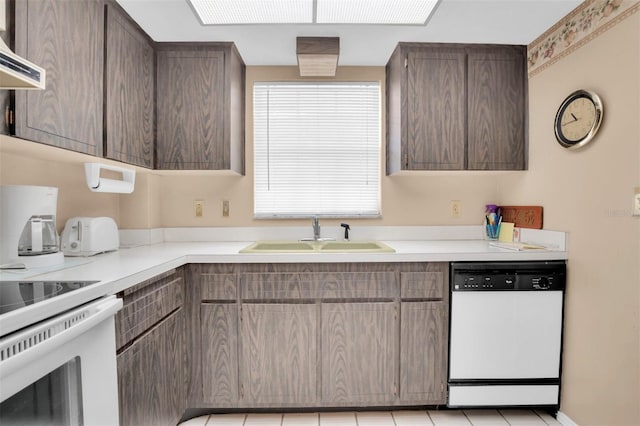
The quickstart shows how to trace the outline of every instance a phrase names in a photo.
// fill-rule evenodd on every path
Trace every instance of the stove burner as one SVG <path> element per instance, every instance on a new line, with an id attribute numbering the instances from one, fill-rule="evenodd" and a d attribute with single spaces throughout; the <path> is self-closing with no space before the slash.
<path id="1" fill-rule="evenodd" d="M 95 283 L 99 281 L 0 281 L 0 314 L 2 314 L 19 309 L 28 305 L 32 305 L 37 303 L 87 286 Z"/>

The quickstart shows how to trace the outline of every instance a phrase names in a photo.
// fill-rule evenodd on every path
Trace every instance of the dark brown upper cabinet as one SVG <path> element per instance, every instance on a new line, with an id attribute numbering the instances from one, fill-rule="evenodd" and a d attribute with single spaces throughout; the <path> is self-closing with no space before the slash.
<path id="1" fill-rule="evenodd" d="M 387 175 L 404 170 L 522 170 L 526 168 L 527 128 L 527 104 L 526 47 L 520 46 L 400 43 L 393 53 L 387 65 Z"/>
<path id="2" fill-rule="evenodd" d="M 157 45 L 157 169 L 208 170 L 230 170 L 244 175 L 244 112 L 245 66 L 233 43 L 201 43 L 195 44 L 165 43 Z"/>
<path id="3" fill-rule="evenodd" d="M 15 2 L 15 52 L 46 69 L 46 90 L 19 90 L 15 91 L 15 133 L 18 137 L 102 157 L 103 148 L 104 3 L 100 0 L 63 1 L 21 0 Z"/>
<path id="4" fill-rule="evenodd" d="M 117 4 L 108 3 L 106 11 L 106 22 L 105 127 L 105 148 L 104 157 L 152 169 L 154 163 L 154 129 L 155 117 L 154 113 L 155 99 L 155 56 L 153 42 L 128 16 Z"/>
<path id="5" fill-rule="evenodd" d="M 467 168 L 471 170 L 522 170 L 526 168 L 525 164 L 527 141 L 527 95 L 526 50 L 525 46 L 493 46 L 467 49 L 468 84 L 467 89 L 468 160 Z"/>

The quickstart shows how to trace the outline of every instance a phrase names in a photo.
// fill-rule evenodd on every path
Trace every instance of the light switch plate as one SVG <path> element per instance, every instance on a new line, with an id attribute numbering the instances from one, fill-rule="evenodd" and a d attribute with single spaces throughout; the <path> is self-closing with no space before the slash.
<path id="1" fill-rule="evenodd" d="M 640 187 L 636 187 L 635 190 L 634 200 L 633 211 L 633 216 L 640 216 Z"/>
<path id="2" fill-rule="evenodd" d="M 451 210 L 451 217 L 454 218 L 460 218 L 461 214 L 461 202 L 458 200 L 452 200 L 450 204 Z"/>
<path id="3" fill-rule="evenodd" d="M 194 217 L 199 218 L 203 217 L 204 211 L 204 204 L 203 200 L 194 200 Z"/>

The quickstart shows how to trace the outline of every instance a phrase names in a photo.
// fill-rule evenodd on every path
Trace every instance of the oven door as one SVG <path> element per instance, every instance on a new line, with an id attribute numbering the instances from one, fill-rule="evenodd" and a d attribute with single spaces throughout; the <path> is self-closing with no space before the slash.
<path id="1" fill-rule="evenodd" d="M 122 300 L 110 296 L 75 309 L 33 326 L 3 337 L 0 343 L 0 424 L 95 425 L 118 425 L 117 374 L 115 352 L 115 330 L 113 316 L 122 306 Z"/>

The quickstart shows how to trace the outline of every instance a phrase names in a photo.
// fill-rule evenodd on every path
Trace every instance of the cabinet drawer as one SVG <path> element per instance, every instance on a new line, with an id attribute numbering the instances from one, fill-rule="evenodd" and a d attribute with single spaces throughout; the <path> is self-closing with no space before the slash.
<path id="1" fill-rule="evenodd" d="M 178 308 L 183 305 L 183 280 L 181 275 L 173 275 L 151 283 L 142 289 L 131 294 L 124 293 L 120 295 L 124 300 L 124 307 L 116 316 L 115 322 L 116 328 L 116 344 L 118 350 L 146 331 L 163 318 Z"/>
<path id="2" fill-rule="evenodd" d="M 444 294 L 444 273 L 440 271 L 434 271 L 430 272 L 400 272 L 401 292 L 401 298 L 407 298 L 438 299 L 442 299 Z"/>
<path id="3" fill-rule="evenodd" d="M 398 297 L 398 284 L 395 272 L 342 272 L 336 273 L 322 274 L 322 299 L 370 299 L 375 298 L 388 299 Z"/>
<path id="4" fill-rule="evenodd" d="M 381 298 L 385 299 L 397 297 L 398 293 L 398 286 L 395 272 L 334 272 L 322 273 L 304 272 L 302 273 L 246 273 L 240 275 L 241 299 L 258 300 L 307 299 L 362 299 Z"/>
<path id="5" fill-rule="evenodd" d="M 236 300 L 237 296 L 237 291 L 236 274 L 201 274 L 201 300 Z"/>

